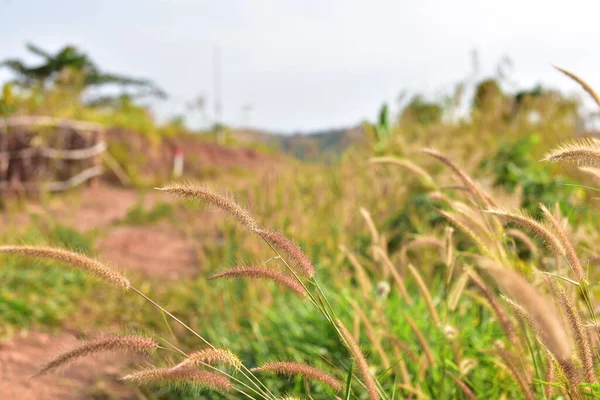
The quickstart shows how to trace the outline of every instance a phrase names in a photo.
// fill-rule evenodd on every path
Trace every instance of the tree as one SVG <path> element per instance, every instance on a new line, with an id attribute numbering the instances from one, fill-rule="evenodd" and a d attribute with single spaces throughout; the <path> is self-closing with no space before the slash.
<path id="1" fill-rule="evenodd" d="M 413 121 L 423 126 L 434 123 L 437 123 L 441 121 L 443 114 L 443 108 L 440 104 L 433 102 L 426 101 L 421 95 L 415 95 L 403 110 L 400 119 L 404 121 Z"/>
<path id="2" fill-rule="evenodd" d="M 27 50 L 42 59 L 40 64 L 33 66 L 26 66 L 21 59 L 6 59 L 0 62 L 0 66 L 11 70 L 15 76 L 14 83 L 25 88 L 39 87 L 44 88 L 50 84 L 56 84 L 60 77 L 67 71 L 73 71 L 81 75 L 80 83 L 83 89 L 108 85 L 117 85 L 123 89 L 127 87 L 136 87 L 141 92 L 131 97 L 138 97 L 142 95 L 149 95 L 162 98 L 166 97 L 166 93 L 151 81 L 146 79 L 134 78 L 112 73 L 107 73 L 100 70 L 87 54 L 81 51 L 74 46 L 68 45 L 64 47 L 55 54 L 50 53 L 33 44 L 26 44 Z"/>

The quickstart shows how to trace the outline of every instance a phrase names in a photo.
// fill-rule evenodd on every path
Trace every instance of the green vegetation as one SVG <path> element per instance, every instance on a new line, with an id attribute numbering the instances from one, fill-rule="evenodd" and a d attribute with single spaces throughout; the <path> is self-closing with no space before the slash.
<path id="1" fill-rule="evenodd" d="M 90 283 L 83 272 L 59 268 L 59 264 L 55 262 L 44 261 L 32 262 L 28 260 L 2 257 L 2 267 L 0 271 L 0 279 L 3 283 L 0 289 L 0 315 L 3 322 L 0 335 L 5 336 L 20 328 L 28 328 L 40 325 L 53 327 L 65 322 L 70 315 L 79 308 L 79 303 L 90 288 Z M 85 253 L 91 253 L 92 248 L 91 240 L 72 229 L 58 224 L 43 224 L 38 221 L 31 228 L 17 239 L 11 238 L 9 241 L 26 244 L 38 244 L 42 243 L 71 249 Z M 9 242 L 8 236 L 4 236 L 3 243 Z"/>
<path id="2" fill-rule="evenodd" d="M 597 398 L 598 345 L 596 249 L 598 216 L 594 192 L 586 189 L 600 174 L 593 168 L 600 163 L 600 146 L 596 140 L 576 141 L 565 147 L 554 148 L 575 135 L 578 126 L 576 100 L 542 88 L 512 94 L 504 92 L 499 81 L 487 78 L 477 85 L 468 117 L 453 118 L 456 104 L 415 98 L 394 117 L 385 105 L 376 124 L 365 124 L 365 143 L 347 148 L 340 157 L 325 164 L 284 161 L 265 172 L 215 171 L 200 172 L 218 191 L 203 185 L 170 186 L 166 190 L 187 199 L 177 203 L 157 202 L 151 209 L 137 202 L 118 223 L 152 230 L 170 226 L 194 240 L 200 268 L 193 277 L 170 281 L 160 276 L 129 273 L 127 291 L 78 271 L 24 257 L 2 255 L 0 314 L 6 336 L 20 328 L 133 329 L 154 335 L 162 344 L 149 365 L 181 368 L 190 353 L 213 346 L 231 350 L 245 367 L 209 363 L 236 387 L 232 391 L 214 395 L 203 380 L 196 385 L 142 385 L 138 397 L 163 399 L 216 398 L 281 398 L 287 393 L 314 399 L 333 399 L 334 390 L 321 382 L 297 376 L 281 376 L 249 370 L 274 360 L 307 364 L 327 372 L 345 384 L 336 394 L 343 399 L 456 398 Z M 2 244 L 47 244 L 93 255 L 92 239 L 62 225 L 34 220 L 28 233 L 5 232 Z M 108 121 L 132 125 L 141 109 L 132 102 L 105 115 Z M 268 268 L 268 276 L 260 269 L 248 269 L 235 279 L 206 279 L 236 266 Z M 126 147 L 111 143 L 115 158 L 131 164 L 130 174 L 143 170 L 128 158 Z M 4 92 L 3 102 L 14 95 L 26 104 L 29 94 Z M 556 168 L 548 162 L 579 164 L 584 169 Z M 60 87 L 43 88 L 46 102 Z M 84 116 L 93 108 L 74 102 Z M 222 193 L 232 186 L 237 203 Z"/>

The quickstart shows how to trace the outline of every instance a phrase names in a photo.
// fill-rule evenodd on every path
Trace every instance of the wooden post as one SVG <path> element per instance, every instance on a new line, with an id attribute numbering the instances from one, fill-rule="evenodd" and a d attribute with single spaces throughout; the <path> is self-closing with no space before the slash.
<path id="1" fill-rule="evenodd" d="M 91 142 L 93 146 L 94 146 L 103 141 L 103 132 L 99 130 L 93 130 L 91 133 L 91 138 L 92 138 Z M 101 153 L 99 153 L 94 155 L 91 159 L 91 167 L 102 167 L 102 160 Z M 90 187 L 93 189 L 97 189 L 99 182 L 99 176 L 95 176 L 90 179 Z"/>

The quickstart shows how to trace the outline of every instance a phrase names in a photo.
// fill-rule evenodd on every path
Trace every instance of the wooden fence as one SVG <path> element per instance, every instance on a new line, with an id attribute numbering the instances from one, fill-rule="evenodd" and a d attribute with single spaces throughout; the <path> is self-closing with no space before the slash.
<path id="1" fill-rule="evenodd" d="M 35 117 L 27 116 L 0 119 L 0 194 L 5 195 L 12 192 L 38 193 L 42 191 L 62 191 L 86 182 L 94 184 L 102 173 L 102 156 L 106 149 L 102 126 L 92 123 L 57 119 L 46 117 Z"/>

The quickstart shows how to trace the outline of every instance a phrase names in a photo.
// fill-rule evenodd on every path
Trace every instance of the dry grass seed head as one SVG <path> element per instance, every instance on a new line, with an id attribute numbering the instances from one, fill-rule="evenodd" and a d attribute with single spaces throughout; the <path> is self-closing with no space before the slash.
<path id="1" fill-rule="evenodd" d="M 571 353 L 571 343 L 566 331 L 556 311 L 553 307 L 553 302 L 540 292 L 521 275 L 507 268 L 492 262 L 490 263 L 484 263 L 485 270 L 491 275 L 501 288 L 506 292 L 522 306 L 530 316 L 533 327 L 541 341 L 552 354 L 558 359 L 565 359 L 569 357 Z"/>
<path id="2" fill-rule="evenodd" d="M 462 216 L 452 212 L 437 209 L 438 212 L 443 216 L 452 224 L 466 235 L 470 239 L 473 241 L 473 242 L 481 252 L 484 255 L 491 257 L 492 255 L 490 251 L 483 238 L 472 230 L 472 229 Z"/>
<path id="3" fill-rule="evenodd" d="M 441 325 L 439 317 L 430 293 L 425 283 L 417 269 L 411 264 L 408 264 L 408 268 L 415 280 L 422 294 L 434 323 L 436 327 L 440 327 Z"/>
<path id="4" fill-rule="evenodd" d="M 583 398 L 580 388 L 581 378 L 578 371 L 570 359 L 557 359 L 557 363 L 560 367 L 559 371 L 562 372 L 568 386 L 568 394 L 571 399 L 576 400 L 582 400 Z"/>
<path id="5" fill-rule="evenodd" d="M 146 370 L 138 371 L 122 377 L 122 381 L 131 382 L 140 385 L 156 385 L 174 383 L 186 383 L 200 386 L 201 387 L 218 391 L 227 391 L 233 388 L 232 383 L 225 376 L 212 372 L 199 370 L 191 368 L 155 368 Z"/>
<path id="6" fill-rule="evenodd" d="M 507 367 L 512 374 L 519 385 L 523 394 L 525 399 L 530 400 L 535 400 L 535 396 L 529 384 L 528 379 L 524 372 L 518 368 L 517 364 L 512 356 L 503 346 L 499 341 L 495 345 L 497 354 L 501 357 Z"/>
<path id="7" fill-rule="evenodd" d="M 251 370 L 253 372 L 269 372 L 284 375 L 300 375 L 308 379 L 319 381 L 331 387 L 333 390 L 338 391 L 342 390 L 344 385 L 340 380 L 329 374 L 319 369 L 309 365 L 299 363 L 282 361 L 275 362 L 269 362 Z"/>
<path id="8" fill-rule="evenodd" d="M 496 207 L 495 203 L 492 198 L 480 188 L 476 184 L 468 174 L 446 156 L 434 149 L 427 148 L 422 150 L 422 152 L 435 158 L 448 166 L 459 179 L 471 194 L 481 205 L 485 205 L 489 207 Z"/>
<path id="9" fill-rule="evenodd" d="M 228 213 L 244 226 L 252 231 L 258 229 L 258 224 L 247 210 L 242 207 L 230 197 L 217 192 L 208 186 L 192 183 L 182 183 L 178 184 L 174 183 L 157 189 L 185 199 L 195 199 L 202 200 Z"/>
<path id="10" fill-rule="evenodd" d="M 230 365 L 236 369 L 240 369 L 242 366 L 242 362 L 230 349 L 216 348 L 209 348 L 191 353 L 188 357 L 173 368 L 178 368 L 195 367 L 203 364 L 207 364 L 211 365 L 217 363 L 222 363 Z"/>
<path id="11" fill-rule="evenodd" d="M 340 244 L 340 249 L 346 256 L 352 265 L 356 274 L 356 277 L 358 281 L 362 291 L 364 297 L 367 298 L 370 296 L 370 292 L 373 286 L 373 285 L 363 266 L 359 261 L 355 254 L 348 249 L 344 246 Z"/>
<path id="12" fill-rule="evenodd" d="M 381 360 L 383 365 L 386 370 L 390 368 L 391 364 L 387 355 L 381 344 L 381 341 L 374 328 L 372 323 L 362 310 L 358 304 L 355 301 L 351 300 L 350 301 L 355 311 L 365 328 L 368 336 L 375 350 L 378 354 Z"/>
<path id="13" fill-rule="evenodd" d="M 426 339 L 425 336 L 414 321 L 409 315 L 405 315 L 404 317 L 417 337 L 417 339 L 424 353 L 427 363 L 432 367 L 435 363 L 435 358 L 433 352 Z"/>
<path id="14" fill-rule="evenodd" d="M 515 329 L 512 323 L 503 307 L 501 307 L 493 293 L 477 273 L 471 269 L 468 269 L 467 272 L 471 280 L 483 294 L 491 307 L 503 330 L 511 342 L 517 344 L 518 340 Z"/>
<path id="15" fill-rule="evenodd" d="M 374 157 L 369 160 L 369 164 L 373 165 L 380 164 L 389 164 L 398 166 L 402 167 L 411 172 L 415 175 L 419 177 L 423 185 L 427 187 L 432 189 L 436 189 L 437 187 L 436 183 L 429 173 L 419 166 L 411 161 L 406 159 L 402 159 L 394 157 Z"/>
<path id="16" fill-rule="evenodd" d="M 471 400 L 477 400 L 476 396 L 468 385 L 462 380 L 454 375 L 449 373 L 450 376 L 457 385 L 461 390 L 465 396 L 467 398 Z"/>
<path id="17" fill-rule="evenodd" d="M 590 138 L 576 138 L 568 141 L 551 150 L 542 159 L 542 161 L 555 162 L 563 162 L 575 164 L 579 166 L 596 166 L 600 165 L 600 142 Z"/>
<path id="18" fill-rule="evenodd" d="M 537 259 L 539 254 L 539 250 L 537 246 L 533 240 L 529 236 L 523 232 L 517 229 L 507 229 L 505 232 L 506 235 L 514 239 L 518 240 L 525 245 L 533 257 Z"/>
<path id="19" fill-rule="evenodd" d="M 393 264 L 384 250 L 379 247 L 377 250 L 382 258 L 383 264 L 384 266 L 392 276 L 401 295 L 404 299 L 406 303 L 410 305 L 412 304 L 412 300 L 409 295 L 405 285 L 404 279 Z"/>
<path id="20" fill-rule="evenodd" d="M 8 245 L 6 246 L 0 246 L 0 252 L 7 254 L 25 256 L 53 260 L 65 263 L 89 273 L 103 280 L 112 285 L 125 290 L 130 288 L 130 281 L 123 275 L 117 271 L 105 265 L 97 260 L 75 252 L 63 249 L 44 246 L 32 246 L 28 245 L 18 246 Z"/>
<path id="21" fill-rule="evenodd" d="M 579 170 L 588 175 L 592 177 L 597 183 L 600 182 L 600 168 L 588 167 L 578 167 Z"/>
<path id="22" fill-rule="evenodd" d="M 550 226 L 561 243 L 565 251 L 567 261 L 571 267 L 573 274 L 578 282 L 582 282 L 586 280 L 585 275 L 581 262 L 565 229 L 559 218 L 549 211 L 547 207 L 540 203 L 540 208 L 548 221 Z"/>
<path id="23" fill-rule="evenodd" d="M 277 270 L 265 267 L 240 266 L 224 270 L 207 278 L 210 280 L 221 278 L 241 278 L 264 279 L 272 281 L 295 292 L 299 296 L 302 298 L 306 297 L 307 293 L 304 287 L 293 277 Z"/>
<path id="24" fill-rule="evenodd" d="M 592 351 L 592 347 L 587 334 L 584 329 L 579 312 L 573 302 L 569 297 L 565 290 L 562 286 L 555 284 L 555 291 L 559 301 L 563 308 L 576 341 L 580 360 L 583 366 L 587 382 L 594 383 L 597 381 L 594 368 L 594 357 Z"/>
<path id="25" fill-rule="evenodd" d="M 579 84 L 593 99 L 598 106 L 600 106 L 600 98 L 591 87 L 584 80 L 580 78 L 576 75 L 564 69 L 555 66 L 556 69 L 564 74 Z"/>
<path id="26" fill-rule="evenodd" d="M 59 355 L 42 366 L 36 374 L 36 376 L 45 374 L 57 368 L 70 364 L 83 357 L 102 352 L 115 351 L 132 352 L 142 354 L 149 354 L 156 350 L 159 344 L 155 339 L 139 336 L 111 336 L 87 341 L 81 345 Z"/>
<path id="27" fill-rule="evenodd" d="M 311 278 L 315 275 L 315 269 L 311 261 L 301 248 L 289 239 L 279 232 L 273 230 L 263 229 L 258 229 L 254 231 L 263 238 L 268 243 L 276 249 L 280 250 L 292 261 L 299 267 L 302 275 Z"/>
<path id="28" fill-rule="evenodd" d="M 514 212 L 497 209 L 487 209 L 485 212 L 495 215 L 504 221 L 512 223 L 522 228 L 526 229 L 536 236 L 543 240 L 554 252 L 562 256 L 566 256 L 566 251 L 558 237 L 554 234 L 545 226 L 541 223 L 537 221 L 524 211 L 514 211 Z"/>
<path id="29" fill-rule="evenodd" d="M 336 319 L 336 323 L 348 349 L 354 360 L 355 360 L 358 371 L 366 387 L 370 400 L 378 400 L 380 397 L 378 393 L 374 377 L 372 375 L 365 357 L 357 343 L 351 334 L 342 322 L 338 319 Z"/>

